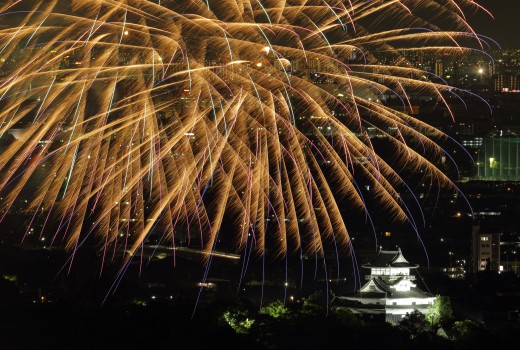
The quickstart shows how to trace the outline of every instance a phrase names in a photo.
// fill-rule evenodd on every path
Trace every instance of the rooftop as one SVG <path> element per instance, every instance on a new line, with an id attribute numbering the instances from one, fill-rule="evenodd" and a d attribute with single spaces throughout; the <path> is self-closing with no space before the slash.
<path id="1" fill-rule="evenodd" d="M 346 300 L 369 299 L 400 299 L 415 298 L 417 299 L 432 298 L 432 295 L 423 291 L 419 288 L 413 287 L 410 290 L 404 291 L 397 290 L 380 278 L 373 278 L 368 282 L 358 291 L 349 295 L 338 297 L 341 301 L 342 299 Z"/>
<path id="2" fill-rule="evenodd" d="M 365 268 L 384 268 L 388 267 L 401 268 L 417 268 L 419 265 L 413 265 L 408 262 L 404 257 L 399 247 L 397 251 L 392 251 L 380 250 L 378 254 L 374 260 L 367 264 L 361 265 Z"/>

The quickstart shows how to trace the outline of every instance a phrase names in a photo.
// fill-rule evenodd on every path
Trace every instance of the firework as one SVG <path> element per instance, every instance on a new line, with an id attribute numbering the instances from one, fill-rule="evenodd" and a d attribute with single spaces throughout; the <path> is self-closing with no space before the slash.
<path id="1" fill-rule="evenodd" d="M 329 245 L 341 250 L 349 245 L 348 220 L 359 220 L 339 211 L 345 203 L 365 209 L 365 198 L 356 181 L 359 176 L 370 189 L 368 196 L 396 220 L 413 221 L 396 188 L 403 185 L 402 172 L 422 172 L 429 181 L 453 185 L 431 162 L 430 156 L 443 154 L 436 142 L 442 133 L 409 115 L 411 94 L 428 94 L 444 104 L 446 96 L 457 92 L 429 73 L 413 68 L 407 58 L 409 52 L 464 54 L 484 44 L 468 25 L 462 9 L 480 9 L 470 0 L 419 1 L 259 0 L 154 1 L 134 0 L 60 0 L 23 2 L 11 0 L 0 5 L 0 135 L 16 134 L 16 138 L 0 155 L 1 215 L 5 215 L 28 188 L 35 189 L 23 209 L 44 228 L 52 222 L 57 226 L 50 244 L 63 241 L 73 251 L 91 236 L 97 236 L 104 252 L 125 249 L 127 258 L 136 254 L 155 231 L 158 241 L 171 243 L 199 236 L 206 254 L 215 249 L 223 221 L 232 221 L 235 249 L 240 252 L 249 242 L 260 255 L 273 246 L 280 257 L 294 251 L 322 254 Z M 395 151 L 392 161 L 382 159 L 371 144 L 371 130 L 382 136 Z M 391 95 L 404 103 L 400 110 L 390 108 L 383 100 Z"/>

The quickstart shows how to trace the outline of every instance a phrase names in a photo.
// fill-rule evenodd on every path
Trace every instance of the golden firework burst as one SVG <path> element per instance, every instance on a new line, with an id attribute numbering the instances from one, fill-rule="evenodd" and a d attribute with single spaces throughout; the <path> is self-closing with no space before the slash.
<path id="1" fill-rule="evenodd" d="M 370 196 L 396 220 L 408 220 L 409 214 L 395 188 L 403 183 L 400 173 L 422 170 L 428 179 L 450 185 L 450 181 L 424 155 L 442 152 L 435 140 L 443 134 L 410 115 L 409 96 L 426 93 L 443 103 L 454 90 L 423 70 L 414 68 L 407 59 L 408 51 L 465 54 L 482 43 L 466 22 L 462 9 L 480 7 L 472 0 L 390 0 L 386 1 L 294 0 L 194 0 L 187 1 L 103 0 L 59 0 L 22 2 L 11 0 L 0 5 L 0 135 L 16 132 L 16 138 L 0 155 L 1 212 L 4 216 L 25 188 L 36 188 L 25 210 L 45 225 L 56 219 L 58 223 L 52 242 L 63 234 L 68 248 L 74 249 L 92 232 L 102 239 L 104 250 L 124 248 L 133 256 L 154 229 L 165 242 L 200 235 L 205 252 L 213 251 L 225 216 L 234 222 L 236 249 L 241 250 L 251 239 L 259 255 L 272 243 L 280 256 L 297 249 L 321 254 L 330 242 L 339 247 L 349 246 L 348 219 L 340 210 L 341 202 L 364 208 L 364 199 L 353 175 L 358 173 L 370 187 Z M 376 130 L 396 151 L 393 161 L 384 160 L 373 148 L 369 130 Z M 397 96 L 405 106 L 399 111 L 383 103 L 386 96 Z"/>

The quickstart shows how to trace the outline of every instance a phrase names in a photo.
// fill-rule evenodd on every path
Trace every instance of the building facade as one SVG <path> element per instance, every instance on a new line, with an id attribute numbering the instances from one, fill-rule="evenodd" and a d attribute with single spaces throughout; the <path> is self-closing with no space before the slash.
<path id="1" fill-rule="evenodd" d="M 516 181 L 520 180 L 520 138 L 512 137 L 495 137 L 493 138 L 484 138 L 483 145 L 479 153 L 477 165 L 478 169 L 478 180 L 507 181 Z"/>
<path id="2" fill-rule="evenodd" d="M 484 233 L 480 232 L 480 226 L 474 226 L 473 229 L 472 239 L 473 243 L 472 245 L 473 267 L 474 272 L 489 270 L 492 270 L 497 272 L 501 271 L 500 258 L 500 233 Z"/>

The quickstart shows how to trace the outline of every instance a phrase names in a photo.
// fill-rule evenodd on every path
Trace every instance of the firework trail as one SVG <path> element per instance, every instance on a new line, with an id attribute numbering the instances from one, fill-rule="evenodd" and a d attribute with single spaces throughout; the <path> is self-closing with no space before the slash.
<path id="1" fill-rule="evenodd" d="M 0 135 L 16 131 L 17 137 L 0 155 L 1 216 L 5 216 L 25 188 L 37 184 L 25 211 L 45 225 L 54 220 L 58 223 L 52 242 L 65 240 L 67 248 L 75 250 L 89 235 L 97 236 L 105 254 L 120 249 L 127 251 L 126 259 L 138 254 L 154 231 L 166 242 L 198 237 L 206 254 L 214 249 L 224 220 L 232 221 L 237 252 L 250 246 L 258 255 L 275 246 L 276 257 L 300 251 L 322 255 L 329 246 L 344 252 L 349 244 L 348 220 L 358 220 L 359 215 L 339 212 L 345 202 L 364 210 L 365 200 L 354 178 L 360 175 L 370 187 L 370 197 L 395 220 L 413 221 L 396 188 L 403 185 L 402 173 L 423 171 L 427 180 L 454 186 L 431 162 L 444 151 L 437 145 L 442 133 L 408 114 L 411 95 L 428 94 L 444 104 L 446 96 L 458 93 L 428 72 L 413 68 L 407 58 L 409 52 L 466 54 L 487 44 L 467 24 L 463 10 L 479 10 L 479 5 L 469 0 L 390 0 L 386 1 L 290 0 L 200 0 L 182 1 L 108 0 L 38 0 L 30 1 L 4 1 L 0 7 Z M 382 159 L 370 141 L 369 128 L 384 136 L 396 153 L 391 161 Z M 403 100 L 403 109 L 392 109 L 383 103 L 389 95 Z"/>

